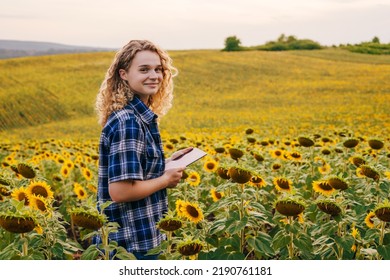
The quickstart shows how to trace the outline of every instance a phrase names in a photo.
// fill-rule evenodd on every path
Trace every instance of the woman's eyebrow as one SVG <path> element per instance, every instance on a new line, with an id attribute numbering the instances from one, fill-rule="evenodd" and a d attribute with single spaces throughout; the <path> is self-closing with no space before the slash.
<path id="1" fill-rule="evenodd" d="M 161 67 L 162 65 L 161 64 L 151 65 L 145 64 L 141 64 L 143 65 L 138 65 L 138 67 Z"/>

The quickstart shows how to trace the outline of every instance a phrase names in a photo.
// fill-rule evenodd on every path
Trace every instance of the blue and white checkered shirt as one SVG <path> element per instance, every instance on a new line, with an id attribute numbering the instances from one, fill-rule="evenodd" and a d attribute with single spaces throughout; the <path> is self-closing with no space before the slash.
<path id="1" fill-rule="evenodd" d="M 157 116 L 136 96 L 123 109 L 113 112 L 102 130 L 99 147 L 100 156 L 99 165 L 98 200 L 99 205 L 111 199 L 108 190 L 109 183 L 126 180 L 148 180 L 161 176 L 165 168 L 165 163 L 161 140 L 156 120 Z M 167 193 L 164 189 L 154 193 L 148 197 L 134 202 L 113 203 L 103 211 L 111 222 L 117 222 L 120 226 L 117 233 L 113 233 L 108 237 L 130 252 L 145 252 L 159 245 L 166 237 L 156 228 L 156 224 L 167 211 Z M 100 239 L 95 241 L 100 244 Z"/>

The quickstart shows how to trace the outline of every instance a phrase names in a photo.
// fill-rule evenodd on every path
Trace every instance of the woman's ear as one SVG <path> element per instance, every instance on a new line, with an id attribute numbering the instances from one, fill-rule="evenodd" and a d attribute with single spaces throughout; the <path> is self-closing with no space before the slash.
<path id="1" fill-rule="evenodd" d="M 122 79 L 127 81 L 127 75 L 125 74 L 127 74 L 125 70 L 123 69 L 119 69 L 119 74 Z"/>

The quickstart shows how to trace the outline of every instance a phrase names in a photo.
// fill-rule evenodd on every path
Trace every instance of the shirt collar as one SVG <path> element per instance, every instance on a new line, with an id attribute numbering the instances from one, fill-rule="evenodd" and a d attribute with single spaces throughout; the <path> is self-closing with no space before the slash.
<path id="1" fill-rule="evenodd" d="M 129 105 L 139 114 L 141 118 L 144 122 L 149 124 L 150 123 L 156 118 L 157 118 L 157 115 L 151 110 L 140 100 L 138 96 L 134 95 L 133 99 L 129 102 Z"/>

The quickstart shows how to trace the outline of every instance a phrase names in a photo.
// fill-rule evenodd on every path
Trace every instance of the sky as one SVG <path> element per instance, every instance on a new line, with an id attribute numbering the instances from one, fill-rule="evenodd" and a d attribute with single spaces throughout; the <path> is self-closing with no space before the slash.
<path id="1" fill-rule="evenodd" d="M 132 39 L 148 39 L 168 50 L 203 49 L 223 49 L 225 39 L 231 35 L 239 38 L 243 46 L 251 46 L 260 45 L 276 39 L 282 34 L 295 36 L 299 39 L 310 39 L 327 46 L 370 41 L 376 36 L 384 43 L 390 43 L 390 0 L 0 0 L 0 39 L 52 42 L 71 45 L 113 48 L 119 48 Z"/>

